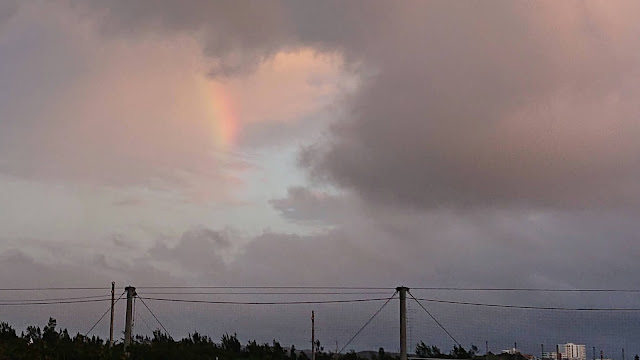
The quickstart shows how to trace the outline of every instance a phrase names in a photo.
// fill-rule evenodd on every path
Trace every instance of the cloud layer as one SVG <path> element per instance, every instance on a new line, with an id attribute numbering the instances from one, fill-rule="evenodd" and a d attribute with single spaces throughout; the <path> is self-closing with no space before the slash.
<path id="1" fill-rule="evenodd" d="M 334 126 L 331 137 L 325 142 L 307 149 L 301 160 L 317 177 L 355 191 L 376 203 L 406 205 L 419 208 L 453 207 L 520 206 L 567 208 L 638 206 L 639 194 L 639 131 L 637 99 L 638 89 L 637 25 L 627 14 L 635 4 L 608 8 L 604 3 L 568 4 L 532 3 L 456 5 L 440 3 L 418 4 L 407 2 L 401 6 L 404 16 L 394 16 L 377 27 L 383 29 L 381 37 L 357 39 L 362 43 L 351 46 L 374 68 L 374 74 L 364 80 L 359 92 L 347 104 L 350 112 Z"/>

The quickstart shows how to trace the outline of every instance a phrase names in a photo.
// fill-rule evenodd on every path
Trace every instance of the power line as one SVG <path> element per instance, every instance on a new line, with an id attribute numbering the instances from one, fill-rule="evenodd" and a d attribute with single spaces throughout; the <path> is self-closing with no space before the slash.
<path id="1" fill-rule="evenodd" d="M 451 287 L 411 287 L 412 290 L 423 290 L 446 291 L 506 291 L 516 292 L 520 291 L 525 292 L 615 292 L 636 293 L 640 293 L 640 289 L 571 289 L 537 288 L 473 288 Z"/>
<path id="2" fill-rule="evenodd" d="M 384 308 L 395 296 L 397 292 L 396 290 L 392 296 L 388 298 L 385 302 L 373 315 L 351 338 L 338 352 L 338 354 L 342 353 L 342 352 L 364 329 Z"/>
<path id="3" fill-rule="evenodd" d="M 103 287 L 45 287 L 41 288 L 36 287 L 32 288 L 0 288 L 0 291 L 46 291 L 67 290 L 109 290 L 109 288 Z"/>
<path id="4" fill-rule="evenodd" d="M 380 291 L 378 292 L 145 292 L 145 294 L 154 295 L 372 295 L 387 294 L 389 293 Z"/>
<path id="5" fill-rule="evenodd" d="M 339 286 L 139 286 L 138 289 L 303 289 L 318 290 L 322 289 L 329 290 L 387 290 L 394 289 L 391 287 L 361 287 Z"/>
<path id="6" fill-rule="evenodd" d="M 106 298 L 102 299 L 92 299 L 80 300 L 58 301 L 44 301 L 24 302 L 4 303 L 0 303 L 0 306 L 11 306 L 44 305 L 67 304 L 87 303 L 96 302 L 110 301 L 110 298 Z"/>
<path id="7" fill-rule="evenodd" d="M 407 291 L 409 294 L 419 305 L 434 321 L 457 345 L 461 347 L 463 346 L 449 333 L 449 332 L 422 304 L 418 299 L 414 297 L 412 293 L 409 291 Z"/>
<path id="8" fill-rule="evenodd" d="M 441 300 L 437 299 L 420 298 L 416 300 L 438 303 L 459 305 L 478 306 L 485 307 L 508 308 L 520 309 L 537 310 L 546 310 L 569 311 L 640 311 L 640 308 L 579 308 L 557 307 L 530 306 L 522 305 L 497 304 L 485 303 L 478 303 L 458 301 Z"/>
<path id="9" fill-rule="evenodd" d="M 144 301 L 145 300 L 138 295 L 137 297 L 139 298 L 145 307 L 151 314 L 162 328 L 168 336 L 172 337 L 171 336 L 164 326 L 157 317 L 151 310 Z"/>
<path id="10" fill-rule="evenodd" d="M 154 330 L 150 325 L 142 316 L 138 311 L 137 317 L 139 321 L 140 320 L 141 320 L 145 326 L 153 335 Z"/>
<path id="11" fill-rule="evenodd" d="M 108 313 L 109 313 L 111 309 L 111 304 L 109 307 L 104 313 L 89 330 L 89 331 L 86 332 L 85 336 L 86 338 L 89 334 L 107 314 Z M 117 299 L 114 303 L 114 305 L 121 299 L 125 292 L 123 292 Z"/>
<path id="12" fill-rule="evenodd" d="M 139 289 L 282 289 L 337 290 L 387 290 L 394 289 L 394 287 L 366 287 L 344 286 L 140 286 Z M 517 291 L 540 292 L 615 292 L 640 293 L 640 289 L 578 289 L 544 288 L 511 288 L 507 287 L 503 288 L 457 287 L 437 287 L 411 287 L 412 290 L 454 291 Z M 0 288 L 0 291 L 53 291 L 76 290 L 110 290 L 106 287 L 29 287 L 27 288 Z"/>
<path id="13" fill-rule="evenodd" d="M 16 302 L 27 302 L 50 301 L 59 301 L 72 300 L 87 299 L 91 299 L 102 298 L 106 296 L 110 296 L 107 294 L 104 294 L 100 295 L 85 296 L 77 297 L 55 298 L 32 299 L 0 299 L 0 303 L 11 302 L 15 303 Z"/>
<path id="14" fill-rule="evenodd" d="M 146 300 L 151 300 L 171 302 L 198 303 L 215 304 L 247 305 L 286 305 L 309 304 L 319 304 L 342 303 L 372 302 L 375 301 L 384 301 L 388 298 L 376 298 L 356 299 L 334 300 L 322 300 L 300 301 L 262 302 L 253 302 L 231 301 L 200 300 L 180 299 L 157 298 L 151 297 L 147 297 Z"/>

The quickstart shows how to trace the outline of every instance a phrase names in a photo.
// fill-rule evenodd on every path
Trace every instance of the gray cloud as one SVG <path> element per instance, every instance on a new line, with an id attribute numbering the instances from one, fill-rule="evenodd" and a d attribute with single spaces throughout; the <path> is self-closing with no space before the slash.
<path id="1" fill-rule="evenodd" d="M 333 224 L 340 223 L 343 219 L 346 202 L 348 201 L 346 197 L 334 195 L 324 191 L 316 191 L 303 187 L 290 187 L 285 198 L 272 199 L 270 203 L 283 217 L 296 222 L 303 222 Z"/>
<path id="2" fill-rule="evenodd" d="M 139 1 L 135 3 L 120 0 L 111 2 L 94 1 L 86 2 L 75 2 L 76 9 L 92 15 L 96 13 L 104 14 L 98 22 L 105 34 L 118 36 L 139 32 L 170 33 L 180 32 L 200 35 L 204 50 L 214 58 L 210 74 L 215 77 L 226 77 L 255 68 L 261 60 L 267 58 L 283 46 L 283 41 L 291 37 L 291 33 L 287 31 L 283 5 L 278 1 L 266 1 L 243 3 L 232 1 L 193 1 L 188 4 L 181 4 L 170 1 Z"/>
<path id="3" fill-rule="evenodd" d="M 154 290 L 143 287 L 157 285 L 308 285 L 382 286 L 392 288 L 398 285 L 421 286 L 589 287 L 640 287 L 633 275 L 639 270 L 637 260 L 639 249 L 634 239 L 639 229 L 633 217 L 619 214 L 585 213 L 580 216 L 548 213 L 511 214 L 503 212 L 457 213 L 439 211 L 394 219 L 385 216 L 324 233 L 304 236 L 275 233 L 266 233 L 255 238 L 232 261 L 220 262 L 220 253 L 234 237 L 223 236 L 225 232 L 202 228 L 186 231 L 174 247 L 160 241 L 148 252 L 120 259 L 122 249 L 115 245 L 112 252 L 85 254 L 78 258 L 64 252 L 55 261 L 41 261 L 16 248 L 5 250 L 0 256 L 0 278 L 6 286 L 20 287 L 23 278 L 40 279 L 33 286 L 107 286 L 112 279 L 120 286 L 127 284 L 138 286 L 142 297 L 177 297 L 173 295 L 151 294 Z M 480 309 L 429 303 L 429 308 L 461 342 L 479 344 L 487 337 L 493 346 L 507 346 L 512 338 L 529 351 L 535 351 L 540 340 L 553 344 L 569 337 L 596 344 L 606 344 L 605 351 L 613 351 L 635 335 L 633 314 L 621 318 L 613 314 L 577 314 Z M 197 329 L 218 338 L 224 331 L 237 331 L 242 337 L 270 341 L 276 332 L 278 340 L 303 344 L 309 307 L 291 307 L 266 311 L 262 308 L 177 304 L 149 301 L 150 305 L 176 337 Z M 531 294 L 426 292 L 415 289 L 413 293 L 419 297 L 480 302 L 559 306 L 636 306 L 636 300 L 630 296 L 605 294 L 588 296 Z M 322 342 L 329 345 L 335 336 L 344 342 L 376 310 L 374 306 L 345 306 L 314 307 L 323 322 L 319 332 Z M 72 316 L 64 307 L 44 308 L 27 315 L 14 312 L 3 313 L 8 320 L 16 318 L 19 324 L 53 315 L 63 324 L 85 331 L 91 324 L 80 321 L 103 312 L 102 305 L 77 307 Z M 357 342 L 357 347 L 395 346 L 389 327 L 397 322 L 396 307 L 392 305 Z M 413 338 L 449 347 L 451 342 L 419 311 L 413 311 Z M 286 297 L 246 296 L 243 300 L 282 300 Z M 195 299 L 239 299 L 227 296 L 191 295 Z M 25 248 L 43 246 L 43 242 L 23 241 Z M 501 323 L 485 335 L 486 323 L 496 324 L 497 318 Z M 105 335 L 107 325 L 97 331 Z M 141 325 L 137 331 L 146 332 Z"/>
<path id="4" fill-rule="evenodd" d="M 302 162 L 316 177 L 355 191 L 373 202 L 384 204 L 400 203 L 414 207 L 519 205 L 580 208 L 599 206 L 637 206 L 640 199 L 639 176 L 640 133 L 636 122 L 638 83 L 629 77 L 638 72 L 636 47 L 639 30 L 632 18 L 624 16 L 624 6 L 612 10 L 612 18 L 599 17 L 596 9 L 586 4 L 555 7 L 549 4 L 465 5 L 429 2 L 422 10 L 408 6 L 402 16 L 393 16 L 382 25 L 385 34 L 353 47 L 362 50 L 377 72 L 365 80 L 355 97 L 346 105 L 350 110 L 346 118 L 336 123 L 328 140 L 303 152 Z M 553 15 L 554 11 L 571 13 L 571 22 Z"/>
<path id="5" fill-rule="evenodd" d="M 344 55 L 349 65 L 357 65 L 363 79 L 360 91 L 344 100 L 348 115 L 336 122 L 328 140 L 306 149 L 301 160 L 315 177 L 351 190 L 376 203 L 397 203 L 419 208 L 443 206 L 538 206 L 566 208 L 637 206 L 640 192 L 638 158 L 640 129 L 636 126 L 638 85 L 634 79 L 638 72 L 637 40 L 640 30 L 633 16 L 638 3 L 626 2 L 615 5 L 592 3 L 490 3 L 462 5 L 445 2 L 406 1 L 400 4 L 385 2 L 350 3 L 332 2 L 194 2 L 188 6 L 144 1 L 133 4 L 129 2 L 93 3 L 93 10 L 104 14 L 102 25 L 114 31 L 162 31 L 199 33 L 213 62 L 225 69 L 261 61 L 280 49 L 305 45 Z"/>
<path id="6" fill-rule="evenodd" d="M 0 4 L 0 27 L 2 26 L 5 21 L 7 21 L 14 15 L 18 8 L 18 4 L 17 1 L 11 0 L 6 0 L 1 3 Z"/>
<path id="7" fill-rule="evenodd" d="M 199 276 L 219 272 L 224 268 L 224 261 L 221 254 L 231 246 L 231 242 L 228 238 L 228 235 L 224 233 L 205 228 L 199 228 L 185 232 L 176 245 L 170 247 L 161 242 L 157 242 L 149 251 L 152 259 L 154 259 L 178 265 L 190 273 Z"/>

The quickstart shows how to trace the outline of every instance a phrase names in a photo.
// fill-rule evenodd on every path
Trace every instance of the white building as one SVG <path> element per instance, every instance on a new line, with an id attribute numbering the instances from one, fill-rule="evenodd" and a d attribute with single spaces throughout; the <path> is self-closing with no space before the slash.
<path id="1" fill-rule="evenodd" d="M 587 360 L 586 346 L 572 343 L 568 343 L 564 344 L 558 344 L 558 351 L 561 359 L 558 359 L 558 354 L 554 351 L 546 352 L 542 355 L 546 359 L 556 360 Z"/>
<path id="2" fill-rule="evenodd" d="M 520 352 L 519 350 L 515 348 L 510 348 L 512 349 L 508 349 L 502 350 L 503 355 L 504 354 L 511 354 L 511 355 L 515 354 L 519 354 Z"/>
<path id="3" fill-rule="evenodd" d="M 561 353 L 562 360 L 586 360 L 587 356 L 586 351 L 586 346 L 572 343 L 568 343 L 564 344 L 558 344 L 559 350 L 560 355 Z"/>

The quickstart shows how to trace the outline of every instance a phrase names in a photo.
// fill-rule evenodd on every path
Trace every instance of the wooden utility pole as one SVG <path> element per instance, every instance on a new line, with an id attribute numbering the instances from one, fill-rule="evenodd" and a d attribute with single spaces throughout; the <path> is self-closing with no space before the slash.
<path id="1" fill-rule="evenodd" d="M 408 288 L 403 286 L 396 289 L 399 293 L 400 303 L 400 360 L 407 360 L 407 324 L 406 301 L 406 295 Z"/>
<path id="2" fill-rule="evenodd" d="M 312 312 L 311 318 L 312 326 L 312 355 L 311 360 L 315 360 L 315 319 L 315 315 L 313 309 Z"/>
<path id="3" fill-rule="evenodd" d="M 114 315 L 115 295 L 115 282 L 112 281 L 111 286 L 111 299 L 110 320 L 110 332 L 109 345 L 110 349 L 113 345 L 114 343 L 113 335 L 114 327 Z"/>
<path id="4" fill-rule="evenodd" d="M 135 287 L 128 286 L 124 289 L 127 293 L 127 304 L 125 322 L 125 331 L 124 348 L 126 352 L 131 342 L 132 334 L 132 327 L 133 315 L 132 317 L 133 309 L 133 300 L 136 294 L 135 291 Z"/>

